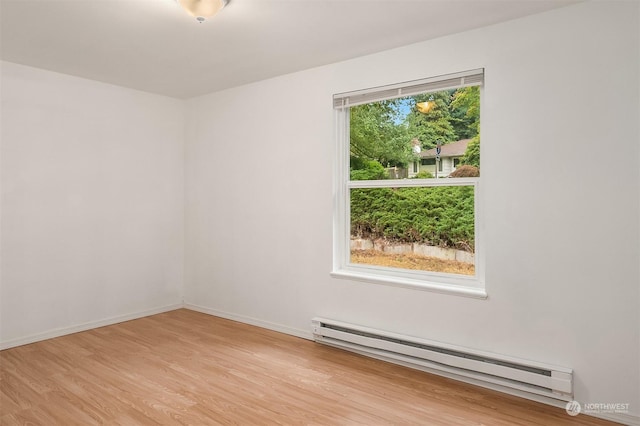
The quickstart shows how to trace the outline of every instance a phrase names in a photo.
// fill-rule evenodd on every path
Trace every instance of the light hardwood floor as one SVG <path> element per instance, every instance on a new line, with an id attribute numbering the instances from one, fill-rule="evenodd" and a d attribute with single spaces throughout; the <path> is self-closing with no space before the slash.
<path id="1" fill-rule="evenodd" d="M 260 425 L 275 424 L 352 425 L 605 425 L 610 423 L 586 416 L 570 417 L 563 410 L 357 355 L 271 331 L 182 309 L 175 311 L 53 339 L 0 352 L 0 424 L 67 425 L 121 424 L 126 425 L 215 425 L 219 424 Z"/>

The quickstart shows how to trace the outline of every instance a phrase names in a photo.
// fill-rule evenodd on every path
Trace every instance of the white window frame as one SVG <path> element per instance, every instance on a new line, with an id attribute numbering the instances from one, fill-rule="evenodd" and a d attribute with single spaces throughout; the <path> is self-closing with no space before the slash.
<path id="1" fill-rule="evenodd" d="M 468 86 L 480 86 L 481 114 L 482 114 L 484 70 L 480 69 L 427 79 L 334 95 L 336 156 L 334 175 L 334 207 L 333 264 L 332 277 L 471 297 L 483 299 L 487 297 L 484 283 L 483 216 L 483 191 L 480 178 L 358 180 L 350 181 L 350 149 L 349 112 L 351 106 L 389 99 Z M 475 275 L 471 276 L 425 271 L 421 271 L 352 263 L 350 261 L 350 190 L 360 188 L 442 187 L 443 186 L 474 186 Z"/>

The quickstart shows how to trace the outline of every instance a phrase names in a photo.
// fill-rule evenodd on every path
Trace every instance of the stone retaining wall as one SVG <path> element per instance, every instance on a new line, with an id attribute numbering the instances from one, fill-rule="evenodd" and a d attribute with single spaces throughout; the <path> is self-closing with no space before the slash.
<path id="1" fill-rule="evenodd" d="M 401 254 L 412 253 L 418 255 L 456 261 L 470 264 L 474 264 L 474 253 L 456 249 L 444 248 L 417 243 L 396 243 L 385 240 L 355 239 L 351 238 L 350 245 L 351 250 L 375 250 L 392 254 Z"/>

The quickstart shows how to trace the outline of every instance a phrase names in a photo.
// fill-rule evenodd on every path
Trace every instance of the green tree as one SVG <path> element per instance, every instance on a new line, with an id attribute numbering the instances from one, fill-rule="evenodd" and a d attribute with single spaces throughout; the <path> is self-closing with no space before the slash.
<path id="1" fill-rule="evenodd" d="M 478 134 L 471 140 L 467 146 L 465 153 L 461 159 L 461 164 L 474 166 L 480 169 L 480 138 Z"/>
<path id="2" fill-rule="evenodd" d="M 480 138 L 479 134 L 480 118 L 480 90 L 478 86 L 473 86 L 456 90 L 451 106 L 460 111 L 465 111 L 465 116 L 469 121 L 468 128 L 473 136 L 467 147 L 464 155 L 461 159 L 461 164 L 471 165 L 480 168 Z"/>
<path id="3" fill-rule="evenodd" d="M 391 100 L 355 106 L 350 109 L 350 152 L 352 169 L 365 169 L 369 161 L 376 161 L 387 167 L 397 166 L 404 167 L 413 159 L 410 142 L 406 126 L 400 123 L 398 105 L 399 100 Z"/>
<path id="4" fill-rule="evenodd" d="M 414 138 L 418 138 L 421 142 L 423 149 L 430 149 L 436 146 L 438 139 L 444 143 L 456 141 L 458 138 L 451 122 L 452 119 L 449 107 L 452 101 L 452 91 L 437 92 L 419 95 L 411 97 L 411 111 L 406 117 L 407 129 L 410 139 Z M 416 106 L 420 102 L 435 102 L 433 108 L 426 114 L 419 112 Z"/>
<path id="5" fill-rule="evenodd" d="M 479 112 L 479 92 L 478 87 L 467 87 L 458 89 L 453 94 L 453 100 L 450 105 L 451 119 L 451 123 L 459 139 L 468 139 L 472 138 L 478 134 Z"/>
<path id="6" fill-rule="evenodd" d="M 463 116 L 466 127 L 465 131 L 462 133 L 467 133 L 466 137 L 460 134 L 461 138 L 470 138 L 475 136 L 479 133 L 480 115 L 480 93 L 478 85 L 457 89 L 453 95 L 453 99 L 450 105 L 452 110 L 452 115 L 462 118 Z"/>
<path id="7" fill-rule="evenodd" d="M 437 140 L 445 144 L 464 138 L 472 138 L 461 164 L 479 166 L 479 143 L 480 93 L 479 88 L 474 86 L 455 90 L 448 90 L 409 97 L 372 103 L 351 107 L 350 112 L 350 170 L 369 170 L 371 160 L 385 167 L 405 167 L 417 158 L 412 149 L 411 139 L 418 138 L 423 150 L 430 149 L 436 146 Z M 417 105 L 422 102 L 430 102 L 433 106 L 425 113 L 418 111 Z M 365 173 L 356 174 L 358 179 L 367 174 L 375 174 L 370 170 Z"/>

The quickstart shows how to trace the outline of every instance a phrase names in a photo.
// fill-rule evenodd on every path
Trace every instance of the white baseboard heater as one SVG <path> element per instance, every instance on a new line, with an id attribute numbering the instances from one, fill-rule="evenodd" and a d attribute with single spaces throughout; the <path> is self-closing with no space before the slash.
<path id="1" fill-rule="evenodd" d="M 315 341 L 361 354 L 418 369 L 494 388 L 506 387 L 516 390 L 518 394 L 526 393 L 538 395 L 564 401 L 573 400 L 572 369 L 553 366 L 469 349 L 346 323 L 322 318 L 313 318 L 312 329 Z"/>

